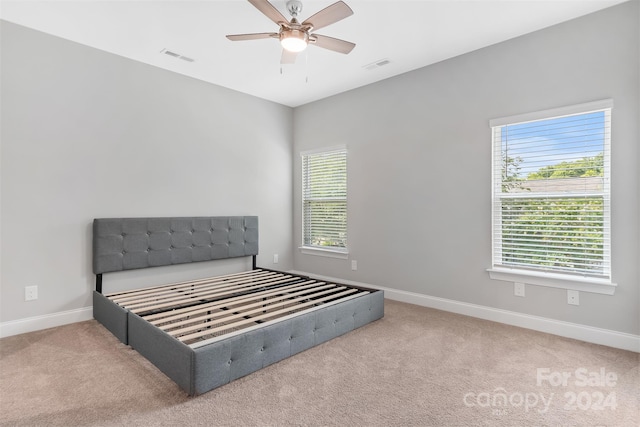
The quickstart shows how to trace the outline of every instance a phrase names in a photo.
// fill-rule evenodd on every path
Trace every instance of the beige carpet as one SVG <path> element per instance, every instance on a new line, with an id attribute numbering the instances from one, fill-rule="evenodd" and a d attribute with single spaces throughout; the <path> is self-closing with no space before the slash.
<path id="1" fill-rule="evenodd" d="M 200 396 L 190 399 L 170 380 L 132 349 L 122 344 L 94 320 L 0 340 L 0 424 L 8 426 L 153 426 L 157 425 L 234 426 L 334 425 L 347 426 L 639 426 L 640 422 L 640 354 L 594 345 L 477 319 L 387 300 L 385 318 L 376 322 Z"/>

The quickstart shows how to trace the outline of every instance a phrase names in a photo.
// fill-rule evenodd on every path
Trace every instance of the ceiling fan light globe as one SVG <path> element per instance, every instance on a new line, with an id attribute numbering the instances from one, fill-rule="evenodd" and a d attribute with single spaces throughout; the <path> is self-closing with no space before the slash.
<path id="1" fill-rule="evenodd" d="M 306 49 L 308 42 L 308 35 L 305 31 L 294 29 L 281 32 L 280 37 L 280 41 L 283 48 L 291 52 L 300 52 Z"/>

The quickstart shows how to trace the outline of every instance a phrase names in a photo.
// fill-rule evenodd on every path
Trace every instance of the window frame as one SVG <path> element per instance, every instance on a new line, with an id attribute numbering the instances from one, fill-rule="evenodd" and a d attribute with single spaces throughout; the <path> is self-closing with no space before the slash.
<path id="1" fill-rule="evenodd" d="M 594 277 L 583 275 L 564 273 L 519 267 L 513 268 L 497 264 L 496 257 L 500 246 L 497 241 L 501 235 L 501 221 L 497 220 L 496 207 L 497 200 L 496 187 L 496 168 L 502 163 L 501 159 L 496 159 L 497 143 L 494 137 L 494 128 L 526 122 L 557 118 L 570 115 L 585 114 L 592 112 L 606 110 L 611 114 L 614 102 L 610 99 L 586 103 L 490 120 L 492 160 L 491 173 L 492 198 L 491 203 L 491 268 L 486 269 L 491 279 L 518 282 L 534 285 L 604 294 L 613 295 L 617 286 L 612 279 L 612 263 L 610 252 L 604 257 L 608 264 L 608 277 Z M 609 199 L 604 208 L 604 233 L 611 239 L 611 146 L 611 127 L 606 130 L 604 155 L 605 159 L 604 182 L 604 196 Z"/>
<path id="2" fill-rule="evenodd" d="M 348 238 L 346 238 L 345 247 L 331 246 L 318 246 L 305 244 L 305 226 L 306 222 L 305 213 L 306 190 L 305 181 L 305 169 L 304 167 L 305 157 L 317 155 L 322 155 L 339 152 L 343 152 L 345 157 L 346 166 L 345 177 L 347 188 L 344 199 L 345 207 L 345 214 L 347 214 L 348 204 L 348 151 L 345 145 L 308 150 L 300 152 L 301 166 L 301 175 L 302 193 L 300 209 L 301 209 L 301 231 L 302 243 L 299 249 L 302 254 L 309 255 L 313 255 L 341 259 L 348 259 L 349 254 L 348 247 Z M 344 231 L 348 237 L 348 215 Z"/>

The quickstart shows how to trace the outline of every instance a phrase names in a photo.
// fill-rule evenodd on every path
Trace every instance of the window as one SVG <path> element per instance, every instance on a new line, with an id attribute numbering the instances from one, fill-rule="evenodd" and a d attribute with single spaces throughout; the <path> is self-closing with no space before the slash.
<path id="1" fill-rule="evenodd" d="M 338 148 L 320 152 L 308 152 L 302 154 L 303 208 L 303 248 L 312 248 L 346 254 L 347 248 L 347 152 L 345 148 Z"/>
<path id="2" fill-rule="evenodd" d="M 491 121 L 493 148 L 493 255 L 492 278 L 604 293 L 613 293 L 611 280 L 610 207 L 610 158 L 611 100 Z"/>

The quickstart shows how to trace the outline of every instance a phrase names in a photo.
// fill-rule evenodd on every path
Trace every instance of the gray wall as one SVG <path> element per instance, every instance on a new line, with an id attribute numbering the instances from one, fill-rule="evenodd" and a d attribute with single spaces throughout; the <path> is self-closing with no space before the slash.
<path id="1" fill-rule="evenodd" d="M 294 112 L 294 247 L 301 245 L 300 151 L 344 144 L 348 147 L 349 222 L 348 239 L 350 258 L 358 261 L 358 271 L 352 272 L 350 261 L 294 253 L 295 269 L 422 294 L 635 334 L 640 333 L 639 212 L 640 179 L 639 120 L 639 4 L 636 0 L 609 9 L 298 108 Z M 489 119 L 598 100 L 607 98 L 614 98 L 612 139 L 612 270 L 618 286 L 614 296 L 580 292 L 580 307 L 567 305 L 566 290 L 527 286 L 525 298 L 513 297 L 513 283 L 490 280 L 485 269 L 491 266 L 491 188 L 490 184 L 491 150 Z"/>
<path id="2" fill-rule="evenodd" d="M 91 222 L 94 217 L 137 216 L 259 215 L 261 223 L 260 265 L 271 266 L 274 252 L 280 254 L 279 268 L 292 268 L 291 227 L 292 109 L 44 34 L 2 21 L 1 110 L 2 257 L 0 322 L 60 312 L 90 306 L 94 279 L 91 269 Z M 133 283 L 171 282 L 236 268 L 238 263 L 247 264 L 246 259 L 104 275 L 105 291 L 126 288 Z M 39 300 L 24 302 L 24 286 L 39 286 Z"/>
<path id="3" fill-rule="evenodd" d="M 90 224 L 93 217 L 250 214 L 261 216 L 261 265 L 298 270 L 635 334 L 639 334 L 640 233 L 639 64 L 638 2 L 632 2 L 293 110 L 274 104 L 10 24 L 2 21 L 0 179 L 1 187 L 0 323 L 89 306 L 93 279 L 90 261 Z M 490 264 L 490 140 L 489 119 L 613 97 L 613 275 L 619 286 L 614 296 L 581 293 L 579 307 L 568 306 L 563 290 L 528 286 L 526 298 L 513 297 L 513 284 L 490 280 L 485 270 Z M 349 148 L 349 257 L 358 261 L 358 271 L 352 273 L 349 261 L 300 254 L 300 151 L 343 144 Z M 237 260 L 105 275 L 105 289 L 123 289 L 134 285 L 186 279 L 238 268 Z M 39 285 L 39 300 L 24 303 L 24 286 Z M 272 266 L 272 254 L 280 254 L 280 264 Z"/>

